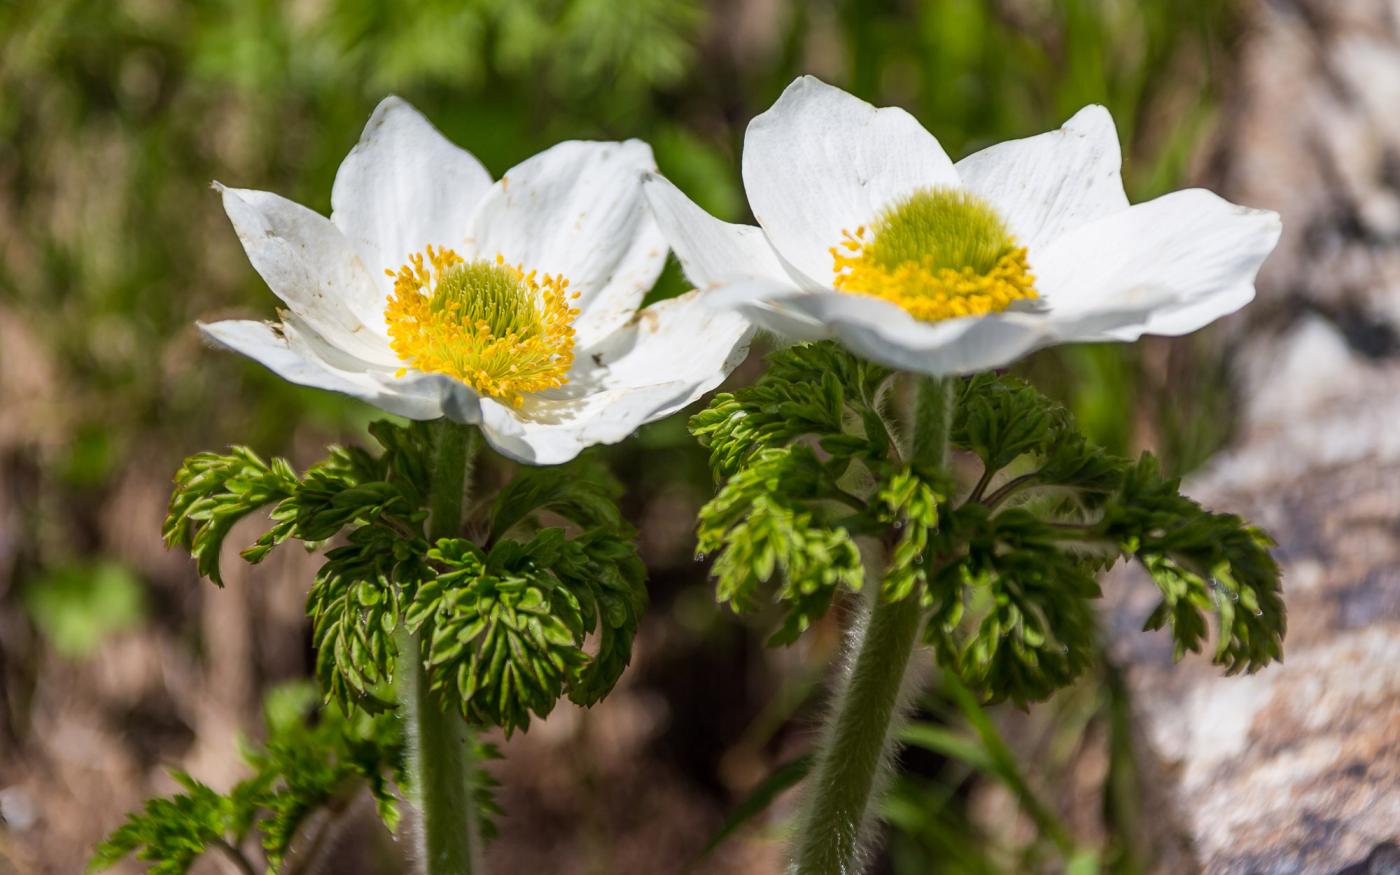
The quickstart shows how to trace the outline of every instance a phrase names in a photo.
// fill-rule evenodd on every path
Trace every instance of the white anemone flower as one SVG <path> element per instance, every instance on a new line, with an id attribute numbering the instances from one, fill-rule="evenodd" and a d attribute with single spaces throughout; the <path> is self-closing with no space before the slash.
<path id="1" fill-rule="evenodd" d="M 638 309 L 665 263 L 667 245 L 643 201 L 641 179 L 655 169 L 651 149 L 643 142 L 563 142 L 515 166 L 495 183 L 476 157 L 451 143 L 409 104 L 391 96 L 379 105 L 334 179 L 331 218 L 271 193 L 215 186 L 251 263 L 285 305 L 278 322 L 224 321 L 199 326 L 216 343 L 256 360 L 290 382 L 344 393 L 409 419 L 450 419 L 479 426 L 490 444 L 505 455 L 530 464 L 561 464 L 592 444 L 619 442 L 642 424 L 672 414 L 718 384 L 745 356 L 752 329 L 741 316 L 705 307 L 693 293 Z"/>
<path id="2" fill-rule="evenodd" d="M 901 108 L 876 108 L 812 77 L 802 77 L 748 127 L 743 153 L 743 182 L 759 228 L 723 223 L 705 213 L 663 178 L 652 176 L 646 183 L 649 202 L 690 280 L 717 305 L 734 309 L 769 331 L 798 341 L 835 337 L 857 354 L 895 368 L 937 376 L 999 368 L 1036 349 L 1064 342 L 1134 340 L 1144 334 L 1182 335 L 1240 308 L 1254 298 L 1254 276 L 1280 236 L 1278 215 L 1234 205 L 1203 189 L 1183 190 L 1131 206 L 1122 186 L 1120 149 L 1111 116 L 1102 106 L 1087 106 L 1056 131 L 995 145 L 953 163 L 931 134 Z"/>

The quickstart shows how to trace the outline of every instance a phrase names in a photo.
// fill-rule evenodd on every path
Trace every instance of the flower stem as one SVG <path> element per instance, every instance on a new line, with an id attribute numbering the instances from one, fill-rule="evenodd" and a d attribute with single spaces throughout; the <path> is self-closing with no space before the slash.
<path id="1" fill-rule="evenodd" d="M 862 841 L 867 837 L 880 791 L 890 766 L 905 697 L 905 678 L 917 640 L 923 614 L 918 591 L 895 603 L 882 600 L 878 582 L 871 582 L 867 614 L 852 628 L 849 641 L 854 657 L 838 688 L 834 707 L 823 732 L 799 821 L 790 873 L 794 875 L 853 875 L 864 868 Z M 939 467 L 946 464 L 948 431 L 951 420 L 951 382 L 927 379 L 920 382 L 915 414 L 914 461 Z"/>
<path id="2" fill-rule="evenodd" d="M 448 707 L 440 694 L 432 690 L 423 660 L 424 644 L 432 636 L 428 627 L 415 634 L 400 633 L 401 680 L 399 693 L 407 731 L 409 762 L 419 814 L 415 844 L 423 875 L 481 875 L 484 871 L 479 858 L 479 830 L 473 795 L 474 779 L 473 742 L 468 726 L 456 709 Z M 473 429 L 444 419 L 437 424 L 437 441 L 430 490 L 428 527 L 431 540 L 458 535 L 471 465 L 478 439 Z"/>
<path id="3" fill-rule="evenodd" d="M 823 734 L 800 819 L 791 874 L 796 875 L 853 875 L 861 870 L 862 845 L 882 774 L 886 771 L 894 740 L 892 731 L 905 673 L 910 660 L 922 615 L 917 592 L 897 602 L 884 602 L 876 591 L 868 614 L 851 632 L 851 644 L 856 650 L 854 662 L 838 693 L 836 705 Z"/>
<path id="4" fill-rule="evenodd" d="M 954 397 L 954 378 L 921 377 L 918 384 L 915 409 L 913 459 L 916 463 L 940 468 L 946 467 L 948 459 L 948 439 L 952 421 Z"/>

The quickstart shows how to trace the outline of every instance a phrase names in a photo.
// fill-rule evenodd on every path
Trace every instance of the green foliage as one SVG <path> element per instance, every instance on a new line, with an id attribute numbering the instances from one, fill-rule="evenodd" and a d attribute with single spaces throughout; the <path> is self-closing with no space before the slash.
<path id="1" fill-rule="evenodd" d="M 428 543 L 420 538 L 406 539 L 382 527 L 363 527 L 350 533 L 347 545 L 329 551 L 308 595 L 307 611 L 311 619 L 316 658 L 316 674 L 324 692 L 346 709 L 362 706 L 377 709 L 391 706 L 375 689 L 393 679 L 398 650 L 394 635 L 399 626 L 405 599 L 431 574 L 424 559 Z"/>
<path id="2" fill-rule="evenodd" d="M 977 456 L 989 478 L 1025 455 L 1036 461 L 1035 469 L 1010 481 L 1001 495 L 992 494 L 992 505 L 1018 491 L 1038 487 L 1057 487 L 1062 495 L 1071 495 L 1081 502 L 1091 503 L 1117 488 L 1128 462 L 1096 448 L 1078 431 L 1071 415 L 1064 407 L 1044 396 L 1024 381 L 1013 377 L 983 374 L 964 380 L 958 393 L 950 443 Z"/>
<path id="3" fill-rule="evenodd" d="M 782 575 L 773 596 L 785 607 L 785 617 L 770 643 L 790 643 L 828 609 L 837 592 L 860 590 L 865 570 L 854 536 L 878 524 L 879 513 L 846 487 L 861 476 L 852 466 L 882 466 L 891 438 L 881 405 L 890 371 L 852 357 L 833 342 L 792 347 L 772 354 L 768 372 L 753 386 L 716 396 L 708 408 L 691 418 L 691 431 L 710 450 L 712 471 L 724 481 L 716 496 L 701 509 L 698 536 L 700 555 L 713 554 L 719 599 L 739 611 L 757 609 L 761 586 Z M 914 501 L 897 487 L 889 494 L 899 501 Z M 887 506 L 886 516 L 904 513 L 900 506 Z"/>
<path id="4" fill-rule="evenodd" d="M 592 705 L 610 690 L 629 662 L 633 637 L 646 602 L 645 574 L 632 542 L 634 533 L 616 509 L 616 484 L 586 465 L 522 471 L 466 523 L 468 528 L 487 533 L 483 547 L 458 537 L 429 543 L 424 530 L 433 441 L 427 425 L 395 426 L 380 422 L 370 428 L 382 452 L 338 448 L 299 478 L 284 460 L 265 463 L 249 450 L 195 456 L 181 469 L 166 526 L 167 538 L 194 551 L 205 574 L 218 575 L 217 557 L 233 521 L 272 503 L 272 528 L 242 555 L 257 563 L 276 545 L 292 538 L 313 546 L 343 534 L 345 543 L 328 551 L 308 596 L 318 679 L 324 692 L 344 710 L 392 708 L 389 690 L 400 657 L 398 635 L 403 628 L 425 636 L 423 659 L 435 689 L 452 691 L 465 719 L 511 730 L 527 727 L 531 714 L 545 716 L 563 694 L 579 704 Z M 559 527 L 544 527 L 548 520 L 562 520 L 579 530 L 571 538 Z"/>
<path id="5" fill-rule="evenodd" d="M 571 541 L 561 529 L 543 529 L 530 542 L 499 541 L 487 551 L 464 539 L 442 539 L 427 553 L 439 573 L 419 585 L 405 617 L 409 630 L 428 632 L 423 659 L 429 667 L 435 689 L 447 689 L 469 721 L 503 726 L 509 732 L 527 726 L 531 715 L 546 716 L 564 692 L 578 704 L 591 705 L 611 689 L 630 659 L 631 641 L 646 600 L 643 569 L 630 545 L 615 534 L 597 531 Z M 584 650 L 585 639 L 597 634 L 597 654 L 590 655 Z"/>
<path id="6" fill-rule="evenodd" d="M 399 815 L 394 786 L 404 781 L 404 749 L 398 722 L 387 716 L 348 717 L 336 708 L 312 709 L 316 694 L 309 686 L 297 685 L 270 693 L 265 709 L 267 740 L 262 746 L 245 745 L 244 757 L 252 773 L 223 795 L 181 772 L 172 773 L 184 792 L 151 800 L 95 849 L 89 869 L 107 869 L 129 856 L 152 863 L 149 871 L 158 875 L 184 875 L 202 854 L 214 851 L 241 856 L 239 849 L 251 833 L 258 834 L 270 872 L 279 866 L 309 815 L 320 808 L 342 806 L 362 787 L 370 793 L 387 828 L 395 829 Z"/>
<path id="7" fill-rule="evenodd" d="M 200 574 L 222 586 L 218 556 L 224 541 L 235 524 L 254 511 L 286 499 L 296 487 L 297 477 L 286 460 L 274 459 L 270 465 L 247 447 L 233 447 L 226 456 L 206 451 L 187 458 L 175 475 L 175 485 L 163 530 L 163 537 L 168 545 L 183 547 L 194 557 Z"/>
<path id="8" fill-rule="evenodd" d="M 89 655 L 107 636 L 137 626 L 145 614 L 141 584 L 129 569 L 111 561 L 56 568 L 41 578 L 28 583 L 23 593 L 25 607 L 44 638 L 60 654 L 73 659 Z"/>
<path id="9" fill-rule="evenodd" d="M 130 815 L 126 823 L 107 838 L 95 850 L 88 868 L 93 871 L 109 868 L 128 856 L 153 863 L 149 870 L 154 875 L 183 875 L 204 852 L 227 843 L 226 836 L 232 834 L 240 840 L 250 825 L 251 816 L 245 799 L 236 800 L 221 795 L 181 771 L 171 775 L 186 791 L 171 797 L 149 799 L 142 813 Z"/>
<path id="10" fill-rule="evenodd" d="M 833 524 L 814 500 L 821 498 L 820 480 L 804 481 L 810 473 L 824 470 L 808 448 L 801 447 L 763 450 L 750 465 L 731 478 L 702 512 L 698 543 L 702 555 L 711 550 L 717 554 L 712 571 L 717 581 L 718 599 L 741 611 L 757 605 L 759 586 L 781 572 L 784 579 L 775 597 L 787 607 L 786 620 L 770 639 L 771 643 L 791 643 L 814 619 L 824 614 L 838 589 L 860 590 L 864 574 L 860 552 L 849 532 Z"/>
<path id="11" fill-rule="evenodd" d="M 1280 586 L 1280 571 L 1270 551 L 1274 541 L 1236 515 L 1209 512 L 1178 492 L 1179 480 L 1161 477 L 1155 458 L 1145 455 L 1125 476 L 1120 494 L 1107 506 L 1100 530 L 1119 545 L 1123 553 L 1139 560 L 1160 588 L 1163 598 L 1146 623 L 1146 629 L 1169 628 L 1174 638 L 1177 659 L 1187 651 L 1199 652 L 1207 632 L 1207 615 L 1215 613 L 1218 627 L 1213 659 L 1230 673 L 1255 671 L 1282 658 L 1282 640 L 1287 621 Z"/>
<path id="12" fill-rule="evenodd" d="M 916 473 L 911 467 L 896 471 L 883 482 L 874 496 L 878 518 L 897 531 L 883 582 L 883 597 L 891 601 L 902 600 L 927 582 L 929 540 L 936 535 L 941 524 L 941 512 L 950 486 Z"/>
<path id="13" fill-rule="evenodd" d="M 1257 669 L 1280 657 L 1285 618 L 1268 538 L 1235 516 L 1210 513 L 1179 494 L 1177 481 L 1162 479 L 1150 455 L 1134 464 L 1101 450 L 1079 433 L 1070 412 L 1014 376 L 980 375 L 960 381 L 949 442 L 981 460 L 983 474 L 956 505 L 950 474 L 907 464 L 882 392 L 890 374 L 864 365 L 827 343 L 777 352 L 768 373 L 753 387 L 718 397 L 690 423 L 707 448 L 722 485 L 700 514 L 699 550 L 713 554 L 718 598 L 737 610 L 754 610 L 762 603 L 763 585 L 781 576 L 771 594 L 786 610 L 773 643 L 789 643 L 826 610 L 838 592 L 859 590 L 865 575 L 857 539 L 868 539 L 883 563 L 881 598 L 891 601 L 917 596 L 929 610 L 925 636 L 943 664 L 990 701 L 1008 699 L 1023 706 L 1070 684 L 1091 665 L 1097 650 L 1093 603 L 1102 594 L 1094 576 L 1122 556 L 1139 560 L 1158 584 L 1163 600 L 1146 625 L 1170 630 L 1178 654 L 1202 648 L 1212 613 L 1217 621 L 1215 660 L 1230 672 Z"/>
<path id="14" fill-rule="evenodd" d="M 992 700 L 1009 699 L 1020 705 L 1043 698 L 1074 681 L 1090 663 L 1095 645 L 1092 600 L 1100 596 L 1099 588 L 1086 564 L 1063 549 L 1052 526 L 1019 507 L 994 515 L 985 506 L 969 502 L 952 516 L 951 537 L 960 543 L 955 561 L 944 564 L 930 585 L 929 594 L 934 607 L 926 632 L 942 663 Z M 974 627 L 958 642 L 959 626 Z"/>
<path id="15" fill-rule="evenodd" d="M 601 528 L 611 531 L 622 531 L 628 529 L 616 503 L 621 487 L 604 471 L 579 460 L 563 467 L 531 468 L 521 470 L 498 492 L 491 509 L 489 542 L 493 542 L 515 530 L 523 524 L 539 524 L 539 514 L 551 513 L 585 530 Z"/>

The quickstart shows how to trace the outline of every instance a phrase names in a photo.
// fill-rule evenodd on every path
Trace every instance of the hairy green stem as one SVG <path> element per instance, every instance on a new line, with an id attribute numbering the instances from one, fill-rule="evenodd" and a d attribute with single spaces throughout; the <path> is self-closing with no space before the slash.
<path id="1" fill-rule="evenodd" d="M 941 468 L 948 464 L 948 438 L 952 420 L 954 397 L 954 378 L 921 377 L 918 382 L 915 410 L 913 450 L 913 461 L 918 464 Z"/>
<path id="2" fill-rule="evenodd" d="M 850 633 L 855 652 L 818 750 L 799 823 L 791 871 L 795 875 L 853 875 L 862 869 L 863 844 L 883 774 L 888 769 L 902 687 L 919 628 L 921 611 L 917 592 L 894 603 L 882 601 L 874 585 L 871 608 Z"/>
<path id="3" fill-rule="evenodd" d="M 789 872 L 795 875 L 854 875 L 864 869 L 863 848 L 896 746 L 896 732 L 906 700 L 905 680 L 923 617 L 918 591 L 895 603 L 882 600 L 878 581 L 871 581 L 867 612 L 850 632 L 850 662 L 838 688 L 835 703 L 823 732 L 801 812 Z M 951 382 L 925 379 L 919 385 L 913 446 L 915 462 L 941 467 L 946 464 L 948 431 L 951 420 Z"/>
<path id="4" fill-rule="evenodd" d="M 418 633 L 400 635 L 400 699 L 406 723 L 409 759 L 419 817 L 415 845 L 423 875 L 481 875 L 479 824 L 473 796 L 474 776 L 473 743 L 468 726 L 456 709 L 449 707 L 440 694 L 433 691 L 421 656 L 432 629 L 424 628 Z M 459 534 L 472 459 L 476 451 L 476 431 L 445 419 L 439 422 L 430 490 L 428 527 L 431 541 Z"/>

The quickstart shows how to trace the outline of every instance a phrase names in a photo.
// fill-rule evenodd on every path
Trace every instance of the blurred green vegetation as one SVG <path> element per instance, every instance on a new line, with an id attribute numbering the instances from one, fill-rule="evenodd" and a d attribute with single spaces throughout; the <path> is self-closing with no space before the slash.
<path id="1" fill-rule="evenodd" d="M 91 653 L 107 636 L 139 625 L 144 615 L 143 593 L 131 571 L 112 561 L 56 567 L 30 582 L 23 595 L 26 606 L 36 626 L 58 654 L 72 658 L 81 658 Z"/>
<path id="2" fill-rule="evenodd" d="M 101 555 L 113 547 L 96 530 L 97 509 L 132 465 L 145 463 L 166 477 L 186 453 L 240 440 L 265 453 L 286 452 L 304 432 L 355 439 L 374 412 L 342 398 L 286 385 L 249 361 L 202 347 L 191 325 L 196 319 L 273 313 L 274 299 L 248 265 L 208 185 L 211 180 L 271 190 L 328 213 L 332 177 L 374 105 L 388 92 L 404 95 L 497 174 L 558 139 L 641 137 L 653 143 L 662 171 L 723 219 L 748 220 L 737 169 L 744 127 L 796 75 L 809 71 L 875 102 L 906 105 L 957 158 L 986 144 L 1055 127 L 1085 102 L 1103 102 L 1113 111 L 1124 143 L 1129 194 L 1137 201 L 1179 186 L 1220 105 L 1213 69 L 1233 39 L 1232 4 L 1211 0 L 471 0 L 405 4 L 368 0 L 0 0 L 0 315 L 29 337 L 20 366 L 45 375 L 47 404 L 27 424 L 41 462 L 17 547 L 34 618 L 61 650 L 83 651 L 93 633 L 73 589 L 86 566 L 94 594 L 121 603 L 112 616 L 135 614 Z M 1193 338 L 1172 345 L 1105 346 L 1048 352 L 1019 367 L 1041 387 L 1068 400 L 1084 425 L 1112 450 L 1151 445 L 1178 471 L 1199 463 L 1225 439 L 1230 425 L 1219 361 L 1209 344 Z M 899 830 L 889 864 L 899 873 L 1025 871 L 977 842 L 962 821 L 963 785 L 935 773 L 901 783 L 890 813 Z M 710 488 L 703 459 L 677 419 L 645 429 L 640 442 L 603 452 L 629 486 L 634 508 L 669 489 L 703 497 Z M 652 574 L 676 593 L 707 585 L 681 545 Z M 1119 706 L 1109 684 L 1082 693 L 1092 719 L 1110 725 Z M 1106 871 L 1137 871 L 1138 862 L 1110 824 Z M 654 296 L 679 293 L 683 282 L 672 265 Z M 668 597 L 657 609 L 694 601 Z"/>

